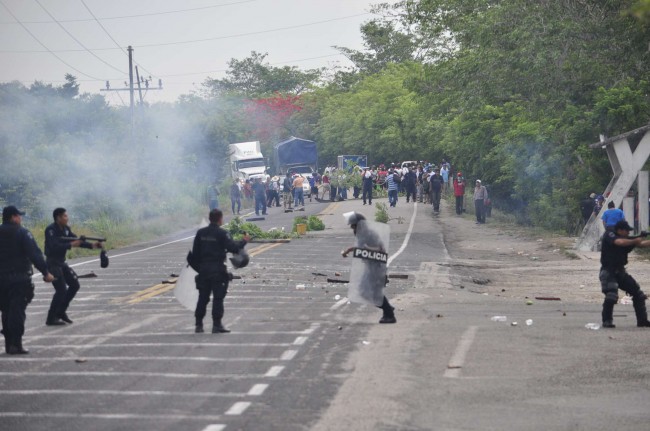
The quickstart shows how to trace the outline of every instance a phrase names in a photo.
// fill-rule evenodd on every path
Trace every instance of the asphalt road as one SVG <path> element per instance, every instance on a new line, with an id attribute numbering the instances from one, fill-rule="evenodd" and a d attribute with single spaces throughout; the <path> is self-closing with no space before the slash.
<path id="1" fill-rule="evenodd" d="M 111 266 L 102 270 L 95 259 L 72 261 L 79 276 L 94 272 L 98 277 L 81 279 L 82 288 L 68 311 L 75 323 L 64 327 L 46 327 L 44 323 L 53 288 L 39 281 L 35 300 L 29 307 L 25 344 L 32 352 L 24 357 L 0 355 L 0 430 L 309 430 L 427 430 L 648 429 L 649 367 L 646 362 L 648 333 L 633 327 L 615 332 L 586 330 L 584 324 L 599 319 L 591 304 L 526 304 L 467 292 L 449 285 L 447 257 L 441 227 L 427 206 L 401 204 L 391 212 L 391 219 L 390 273 L 409 278 L 392 278 L 386 293 L 397 308 L 397 325 L 378 325 L 380 310 L 347 303 L 345 284 L 327 282 L 327 278 L 348 279 L 349 261 L 340 257 L 340 250 L 354 241 L 340 214 L 355 208 L 372 218 L 374 210 L 358 201 L 306 204 L 305 214 L 321 214 L 328 229 L 285 244 L 249 244 L 251 263 L 230 286 L 224 322 L 233 330 L 230 334 L 193 334 L 194 316 L 173 297 L 174 275 L 180 272 L 194 232 L 184 232 L 153 242 L 110 252 Z M 290 229 L 294 215 L 273 208 L 259 226 Z M 493 315 L 507 315 L 507 322 L 491 322 Z"/>

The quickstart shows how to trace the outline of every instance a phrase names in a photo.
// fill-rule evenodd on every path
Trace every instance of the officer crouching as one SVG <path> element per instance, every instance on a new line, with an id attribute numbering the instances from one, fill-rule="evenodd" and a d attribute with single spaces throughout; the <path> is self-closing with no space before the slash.
<path id="1" fill-rule="evenodd" d="M 32 262 L 43 275 L 43 280 L 50 283 L 55 279 L 48 271 L 43 255 L 30 232 L 21 226 L 22 217 L 25 213 L 20 211 L 14 206 L 5 206 L 3 210 L 3 220 L 0 229 L 0 311 L 2 315 L 2 330 L 5 340 L 5 350 L 7 354 L 26 354 L 30 352 L 22 346 L 22 340 L 26 317 L 26 308 L 34 296 L 34 287 L 32 280 Z"/>
<path id="2" fill-rule="evenodd" d="M 614 306 L 618 301 L 618 289 L 625 291 L 632 297 L 638 327 L 650 327 L 650 323 L 647 318 L 646 301 L 647 297 L 634 278 L 626 272 L 625 266 L 628 262 L 628 254 L 636 247 L 650 247 L 650 240 L 645 240 L 640 237 L 629 238 L 629 232 L 633 230 L 624 219 L 616 223 L 612 231 L 606 231 L 602 238 L 601 267 L 599 275 L 602 291 L 605 296 L 602 313 L 603 328 L 615 328 L 613 321 L 613 312 Z"/>
<path id="3" fill-rule="evenodd" d="M 238 253 L 251 238 L 245 234 L 242 241 L 234 241 L 230 236 L 221 226 L 223 222 L 223 212 L 218 209 L 212 209 L 209 214 L 210 224 L 206 227 L 198 230 L 194 239 L 190 264 L 197 271 L 196 282 L 199 295 L 195 312 L 196 326 L 195 333 L 203 333 L 203 319 L 206 314 L 206 309 L 212 293 L 213 297 L 212 316 L 213 322 L 212 333 L 226 333 L 231 332 L 221 324 L 224 313 L 224 299 L 227 293 L 230 277 L 225 264 L 227 252 Z"/>

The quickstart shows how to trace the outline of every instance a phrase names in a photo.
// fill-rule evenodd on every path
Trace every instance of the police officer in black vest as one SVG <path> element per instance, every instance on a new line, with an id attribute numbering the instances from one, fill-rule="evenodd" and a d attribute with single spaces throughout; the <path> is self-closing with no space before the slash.
<path id="1" fill-rule="evenodd" d="M 33 263 L 43 275 L 46 282 L 51 282 L 54 278 L 49 272 L 41 251 L 30 232 L 21 226 L 21 216 L 25 214 L 13 206 L 5 206 L 3 210 L 3 219 L 0 228 L 0 309 L 2 316 L 2 330 L 5 340 L 5 350 L 7 354 L 26 354 L 30 352 L 22 347 L 22 339 L 26 317 L 26 308 L 33 298 L 34 294 L 34 286 L 31 279 Z"/>
<path id="2" fill-rule="evenodd" d="M 603 328 L 614 328 L 613 319 L 613 309 L 618 300 L 618 289 L 625 291 L 632 297 L 638 327 L 650 327 L 645 302 L 647 298 L 634 278 L 626 272 L 625 266 L 628 262 L 628 254 L 636 247 L 650 247 L 650 240 L 645 240 L 640 237 L 629 238 L 629 232 L 633 230 L 625 220 L 620 220 L 614 227 L 613 231 L 606 231 L 602 238 L 601 267 L 599 275 L 602 291 L 605 296 L 602 313 Z"/>
<path id="3" fill-rule="evenodd" d="M 203 320 L 212 293 L 213 297 L 212 317 L 213 321 L 212 333 L 226 333 L 231 332 L 221 324 L 224 313 L 224 302 L 230 278 L 225 263 L 227 253 L 238 253 L 251 238 L 245 234 L 242 241 L 234 241 L 226 230 L 220 227 L 223 223 L 223 213 L 218 208 L 209 212 L 210 224 L 206 227 L 198 230 L 194 239 L 192 251 L 192 266 L 198 273 L 196 280 L 199 296 L 195 312 L 196 325 L 195 333 L 203 333 Z"/>
<path id="4" fill-rule="evenodd" d="M 68 226 L 68 216 L 65 208 L 56 208 L 53 212 L 54 223 L 50 224 L 45 230 L 45 254 L 48 267 L 56 279 L 53 284 L 55 290 L 46 320 L 46 326 L 56 326 L 74 323 L 67 315 L 67 309 L 80 287 L 76 272 L 66 264 L 66 252 L 73 247 L 78 247 L 90 249 L 103 247 L 100 242 L 90 243 L 81 239 L 69 241 L 62 238 L 78 238 Z"/>

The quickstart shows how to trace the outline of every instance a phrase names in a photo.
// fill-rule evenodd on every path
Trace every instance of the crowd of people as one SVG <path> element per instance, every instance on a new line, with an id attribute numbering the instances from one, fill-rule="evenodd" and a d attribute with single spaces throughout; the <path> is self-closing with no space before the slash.
<path id="1" fill-rule="evenodd" d="M 427 162 L 404 162 L 399 165 L 394 164 L 364 167 L 356 166 L 350 169 L 340 169 L 330 166 L 325 168 L 322 175 L 315 171 L 312 175 L 289 172 L 284 176 L 277 176 L 242 180 L 236 179 L 232 181 L 229 193 L 232 215 L 241 215 L 242 201 L 249 207 L 254 208 L 256 215 L 267 215 L 268 207 L 282 207 L 286 210 L 304 206 L 306 189 L 310 199 L 336 201 L 347 200 L 350 190 L 354 199 L 361 199 L 363 205 L 372 205 L 373 198 L 379 195 L 388 197 L 390 207 L 395 207 L 398 203 L 400 196 L 404 197 L 407 203 L 418 202 L 432 205 L 434 214 L 439 214 L 441 197 L 453 194 L 456 214 L 460 215 L 465 212 L 465 201 L 467 182 L 461 171 L 453 172 L 450 162 L 443 160 L 438 165 Z M 478 178 L 472 193 L 472 201 L 475 211 L 477 224 L 485 223 L 486 217 L 490 216 L 491 204 L 487 188 Z M 218 187 L 209 188 L 209 203 L 210 209 L 218 208 Z M 308 182 L 308 188 L 303 185 Z"/>

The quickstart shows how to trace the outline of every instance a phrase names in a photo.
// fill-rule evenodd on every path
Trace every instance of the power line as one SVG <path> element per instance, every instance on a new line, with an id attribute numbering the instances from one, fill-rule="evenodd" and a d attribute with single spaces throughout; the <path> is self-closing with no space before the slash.
<path id="1" fill-rule="evenodd" d="M 215 8 L 259 1 L 260 0 L 245 0 L 234 2 L 208 6 L 193 8 L 168 11 L 157 12 L 142 14 L 108 17 L 98 18 L 105 21 L 108 20 L 113 20 L 133 18 L 137 18 L 160 15 L 182 13 Z M 84 18 L 82 19 L 60 20 L 59 22 L 65 23 L 93 21 L 93 19 Z M 24 21 L 25 24 L 44 24 L 51 23 L 51 21 Z M 15 24 L 15 22 L 0 22 L 0 24 Z"/>
<path id="2" fill-rule="evenodd" d="M 90 14 L 94 19 L 96 23 L 97 23 L 113 42 L 124 54 L 128 56 L 128 53 L 124 49 L 111 35 L 97 18 L 87 5 L 84 0 L 80 0 L 83 5 Z M 142 68 L 147 74 L 157 76 L 146 69 L 140 64 L 136 62 L 136 64 Z"/>
<path id="3" fill-rule="evenodd" d="M 237 34 L 210 38 L 181 41 L 153 44 L 135 45 L 134 48 L 139 48 L 163 46 L 197 43 L 219 40 L 243 37 L 248 36 L 275 32 L 300 28 L 348 19 L 366 15 L 370 15 L 370 13 L 361 13 L 342 17 L 296 25 L 252 32 L 242 33 Z M 35 53 L 42 52 L 44 51 L 32 50 L 0 50 L 0 53 Z M 65 50 L 58 50 L 55 52 L 77 52 L 83 50 L 70 49 Z M 107 50 L 113 50 L 118 48 L 90 48 L 94 51 Z"/>
<path id="4" fill-rule="evenodd" d="M 89 49 L 71 33 L 58 21 L 55 18 L 41 3 L 39 0 L 34 0 L 52 19 L 58 26 L 76 42 L 87 52 L 100 61 L 106 65 L 119 72 L 125 74 L 125 72 L 102 59 Z"/>
<path id="5" fill-rule="evenodd" d="M 62 63 L 68 67 L 82 75 L 92 79 L 101 81 L 102 79 L 93 76 L 85 73 L 76 68 L 65 61 L 60 57 L 53 51 L 51 50 L 38 39 L 23 23 L 18 20 L 18 19 L 4 3 L 2 0 L 0 0 L 0 3 L 9 13 L 16 21 L 16 22 L 20 24 L 24 30 L 42 46 L 45 50 L 51 54 L 56 58 Z"/>

